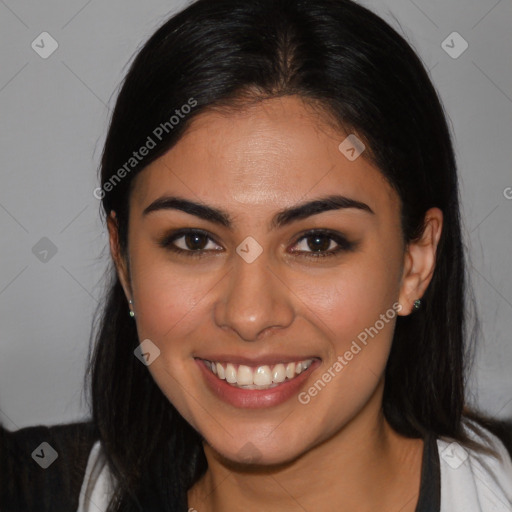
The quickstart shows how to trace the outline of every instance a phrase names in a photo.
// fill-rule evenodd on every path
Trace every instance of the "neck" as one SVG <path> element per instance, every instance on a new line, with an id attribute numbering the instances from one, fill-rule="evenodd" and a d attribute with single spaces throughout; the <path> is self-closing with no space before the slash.
<path id="1" fill-rule="evenodd" d="M 314 510 L 318 512 L 337 510 L 345 512 L 361 512 L 374 510 L 407 512 L 415 510 L 420 488 L 423 441 L 418 439 L 408 439 L 395 432 L 386 421 L 382 413 L 381 400 L 382 393 L 376 393 L 362 411 L 334 435 L 292 461 L 282 465 L 251 468 L 233 464 L 225 460 L 208 445 L 203 445 L 208 463 L 208 470 L 202 478 L 189 492 L 189 505 L 201 512 L 214 512 L 226 510 L 282 512 L 302 510 Z"/>

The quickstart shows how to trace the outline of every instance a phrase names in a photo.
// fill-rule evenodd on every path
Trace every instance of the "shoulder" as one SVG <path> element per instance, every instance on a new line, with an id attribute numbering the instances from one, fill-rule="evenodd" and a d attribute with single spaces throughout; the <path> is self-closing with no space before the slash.
<path id="1" fill-rule="evenodd" d="M 78 504 L 78 497 L 90 450 L 98 436 L 97 430 L 91 422 L 76 423 L 50 426 L 35 426 L 23 428 L 16 431 L 8 431 L 0 425 L 0 509 L 6 512 L 22 510 L 28 512 L 34 511 L 41 512 L 54 510 L 75 512 Z"/>
<path id="2" fill-rule="evenodd" d="M 441 483 L 441 512 L 447 512 L 456 509 L 468 512 L 480 512 L 495 511 L 512 512 L 512 459 L 505 442 L 488 428 L 471 419 L 465 418 L 464 427 L 470 439 L 495 452 L 496 456 L 459 443 L 448 438 L 440 437 L 437 440 L 439 455 Z"/>

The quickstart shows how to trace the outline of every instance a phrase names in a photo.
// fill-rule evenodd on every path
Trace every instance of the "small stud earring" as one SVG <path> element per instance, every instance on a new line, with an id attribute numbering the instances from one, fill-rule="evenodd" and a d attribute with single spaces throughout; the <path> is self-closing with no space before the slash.
<path id="1" fill-rule="evenodd" d="M 134 318 L 135 316 L 135 314 L 133 310 L 129 310 L 131 311 L 129 313 L 130 317 Z M 131 305 L 133 305 L 133 302 L 130 298 L 129 303 Z"/>
<path id="2" fill-rule="evenodd" d="M 413 306 L 415 310 L 421 309 L 420 308 L 422 304 L 422 303 L 421 299 L 417 299 L 416 301 L 415 299 Z"/>

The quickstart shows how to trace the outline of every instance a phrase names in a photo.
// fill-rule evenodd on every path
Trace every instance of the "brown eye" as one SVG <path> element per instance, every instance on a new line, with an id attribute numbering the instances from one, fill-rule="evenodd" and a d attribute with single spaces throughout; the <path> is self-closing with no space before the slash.
<path id="1" fill-rule="evenodd" d="M 185 249 L 193 250 L 203 250 L 207 244 L 208 239 L 205 235 L 198 233 L 190 233 L 180 237 L 184 240 Z"/>
<path id="2" fill-rule="evenodd" d="M 297 240 L 295 246 L 300 245 L 302 248 L 298 250 L 292 250 L 293 253 L 303 253 L 307 257 L 319 257 L 332 256 L 345 251 L 350 251 L 355 248 L 355 244 L 349 241 L 340 234 L 329 231 L 313 231 L 306 234 Z"/>
<path id="3" fill-rule="evenodd" d="M 200 256 L 207 252 L 216 251 L 214 252 L 219 252 L 219 247 L 206 232 L 199 230 L 192 230 L 181 230 L 165 237 L 159 242 L 159 245 L 174 252 L 194 256 Z"/>
<path id="4" fill-rule="evenodd" d="M 319 252 L 326 251 L 332 249 L 332 245 L 336 243 L 330 238 L 324 235 L 316 235 L 312 236 L 308 236 L 305 240 L 307 240 L 307 245 L 309 249 L 314 252 L 321 251 Z"/>

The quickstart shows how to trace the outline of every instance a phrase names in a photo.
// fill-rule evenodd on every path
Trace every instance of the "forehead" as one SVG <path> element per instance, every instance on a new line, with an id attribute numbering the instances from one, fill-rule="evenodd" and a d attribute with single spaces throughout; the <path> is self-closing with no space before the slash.
<path id="1" fill-rule="evenodd" d="M 138 174 L 133 190 L 132 205 L 140 210 L 164 193 L 178 193 L 196 200 L 235 207 L 277 208 L 320 195 L 339 193 L 370 203 L 371 208 L 382 209 L 387 203 L 388 208 L 396 206 L 397 197 L 379 170 L 364 158 L 364 152 L 354 160 L 349 160 L 339 147 L 349 135 L 337 128 L 320 112 L 296 97 L 285 97 L 266 100 L 241 110 L 220 112 L 211 110 L 203 112 L 196 117 L 178 143 L 170 150 Z"/>

